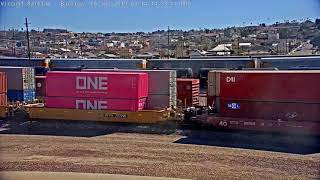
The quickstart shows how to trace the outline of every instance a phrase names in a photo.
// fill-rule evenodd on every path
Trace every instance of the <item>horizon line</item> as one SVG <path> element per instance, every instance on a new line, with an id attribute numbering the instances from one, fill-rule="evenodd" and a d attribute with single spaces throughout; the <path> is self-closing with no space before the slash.
<path id="1" fill-rule="evenodd" d="M 302 23 L 308 21 L 308 20 L 313 22 L 317 19 L 320 19 L 320 17 L 307 17 L 309 18 L 294 19 L 296 18 L 285 20 L 281 20 L 270 22 L 253 23 L 253 22 L 247 23 L 249 22 L 243 22 L 242 25 L 238 24 L 230 25 L 223 25 L 220 27 L 212 28 L 214 27 L 208 27 L 188 28 L 175 28 L 170 26 L 166 26 L 170 28 L 170 31 L 190 31 L 194 30 L 198 31 L 207 29 L 212 30 L 222 30 L 230 28 L 242 28 L 246 27 L 259 26 L 262 24 L 266 24 L 266 26 L 270 26 L 275 25 L 278 23 L 282 24 L 285 23 L 293 23 L 293 21 L 295 21 L 299 23 Z M 165 28 L 154 30 L 147 30 L 141 31 L 143 30 L 127 31 L 107 31 L 95 30 L 83 31 L 73 30 L 73 28 L 58 27 L 54 25 L 52 26 L 47 26 L 41 27 L 43 28 L 37 27 L 29 26 L 29 31 L 34 30 L 38 31 L 40 29 L 44 30 L 45 29 L 61 29 L 69 31 L 67 32 L 80 33 L 101 33 L 105 34 L 118 33 L 129 34 L 142 33 L 140 32 L 147 33 L 152 33 L 158 31 L 163 31 L 167 32 L 168 30 L 169 29 Z M 25 27 L 21 25 L 22 26 L 16 27 L 18 26 L 12 27 L 13 26 L 2 25 L 3 27 L 2 31 L 9 31 L 13 29 L 16 30 L 20 31 L 25 31 Z M 6 28 L 6 27 L 10 27 L 11 28 Z"/>

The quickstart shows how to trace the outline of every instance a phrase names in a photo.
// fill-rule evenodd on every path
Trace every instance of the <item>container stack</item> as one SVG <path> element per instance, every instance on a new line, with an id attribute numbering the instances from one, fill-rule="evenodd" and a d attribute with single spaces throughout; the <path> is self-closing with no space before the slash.
<path id="1" fill-rule="evenodd" d="M 14 101 L 33 102 L 35 98 L 35 75 L 34 68 L 28 67 L 7 67 L 3 66 L 1 67 L 0 68 L 0 72 L 4 72 L 7 74 L 8 82 L 8 90 L 7 94 L 9 101 L 16 102 Z"/>
<path id="2" fill-rule="evenodd" d="M 178 100 L 182 103 L 180 104 L 186 107 L 197 106 L 199 105 L 200 83 L 199 79 L 177 79 L 177 86 L 178 92 L 177 94 Z"/>
<path id="3" fill-rule="evenodd" d="M 148 109 L 154 109 L 171 108 L 172 106 L 174 109 L 177 105 L 177 75 L 176 71 L 170 70 L 151 70 L 147 72 L 149 75 L 150 80 L 149 81 L 149 96 L 147 101 L 147 105 Z"/>
<path id="4" fill-rule="evenodd" d="M 135 70 L 113 69 L 86 69 L 85 72 L 133 72 L 146 73 L 148 74 L 149 82 L 148 81 L 149 86 L 147 104 L 147 109 L 153 110 L 154 109 L 158 109 L 174 107 L 174 109 L 177 105 L 177 72 L 174 70 Z"/>
<path id="5" fill-rule="evenodd" d="M 0 106 L 7 106 L 7 75 L 5 73 L 1 72 L 0 73 Z"/>
<path id="6" fill-rule="evenodd" d="M 320 90 L 320 71 L 222 71 L 220 72 L 210 72 L 209 78 L 211 78 L 211 85 L 208 89 L 210 95 L 214 96 L 217 108 L 221 116 L 226 117 L 244 118 L 257 119 L 276 120 L 300 122 L 315 122 L 320 120 L 320 98 L 319 94 Z"/>
<path id="7" fill-rule="evenodd" d="M 130 111 L 137 111 L 145 109 L 146 103 L 148 96 L 148 75 L 145 73 L 112 72 L 48 72 L 46 78 L 46 97 L 45 99 L 47 108 L 62 108 L 73 109 L 96 110 Z"/>

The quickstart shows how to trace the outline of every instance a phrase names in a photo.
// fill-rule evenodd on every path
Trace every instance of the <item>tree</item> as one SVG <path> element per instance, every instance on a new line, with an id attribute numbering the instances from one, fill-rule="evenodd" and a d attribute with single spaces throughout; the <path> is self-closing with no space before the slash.
<path id="1" fill-rule="evenodd" d="M 240 33 L 241 37 L 246 37 L 251 34 L 250 33 L 248 30 L 244 29 L 243 31 L 242 29 Z"/>
<path id="2" fill-rule="evenodd" d="M 266 25 L 267 24 L 263 23 L 259 25 L 262 27 L 266 27 Z"/>
<path id="3" fill-rule="evenodd" d="M 315 23 L 318 29 L 320 29 L 320 19 L 316 19 Z"/>
<path id="4" fill-rule="evenodd" d="M 280 39 L 288 39 L 289 35 L 288 29 L 280 29 L 279 34 Z"/>
<path id="5" fill-rule="evenodd" d="M 318 37 L 313 38 L 311 42 L 311 44 L 313 44 L 315 46 L 320 47 L 320 36 L 316 36 Z"/>

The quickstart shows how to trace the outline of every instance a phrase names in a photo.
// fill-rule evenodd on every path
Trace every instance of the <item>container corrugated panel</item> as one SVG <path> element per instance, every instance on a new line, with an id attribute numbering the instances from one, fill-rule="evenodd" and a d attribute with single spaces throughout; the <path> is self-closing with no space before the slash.
<path id="1" fill-rule="evenodd" d="M 228 99 L 251 100 L 263 100 L 283 102 L 320 102 L 320 98 L 319 94 L 320 90 L 320 71 L 252 71 L 229 71 L 225 72 L 220 72 L 220 94 L 221 98 Z"/>
<path id="2" fill-rule="evenodd" d="M 174 94 L 172 95 L 149 95 L 149 97 L 147 99 L 147 108 L 149 109 L 153 109 L 166 108 L 176 107 L 177 105 L 177 101 L 176 97 L 178 97 Z"/>
<path id="3" fill-rule="evenodd" d="M 220 100 L 220 115 L 226 117 L 244 118 L 261 119 L 271 120 L 288 121 L 315 121 L 320 122 L 320 103 L 292 103 L 265 101 L 251 101 L 229 100 Z"/>
<path id="4" fill-rule="evenodd" d="M 20 101 L 29 102 L 33 102 L 35 98 L 35 90 L 8 90 L 8 94 L 7 94 L 9 102 L 10 101 Z"/>
<path id="5" fill-rule="evenodd" d="M 5 93 L 1 93 L 0 96 L 0 106 L 7 106 L 7 94 Z"/>
<path id="6" fill-rule="evenodd" d="M 208 74 L 208 96 L 219 96 L 220 92 L 220 74 L 218 72 L 220 71 L 210 71 Z"/>
<path id="7" fill-rule="evenodd" d="M 199 105 L 200 86 L 200 82 L 199 79 L 177 79 L 177 83 L 178 89 L 177 97 L 182 103 L 182 105 L 187 106 L 192 106 Z"/>
<path id="8" fill-rule="evenodd" d="M 1 66 L 0 68 L 0 72 L 4 72 L 7 74 L 8 84 L 8 90 L 34 90 L 35 88 L 34 72 L 34 68 L 28 67 L 11 67 Z"/>
<path id="9" fill-rule="evenodd" d="M 104 110 L 125 111 L 137 111 L 145 109 L 146 103 L 146 98 L 137 99 L 133 100 L 127 99 L 109 99 L 87 98 L 79 98 L 59 97 L 47 97 L 46 99 L 45 97 L 46 107 L 49 108 L 54 108 L 73 109 L 94 110 Z"/>
<path id="10" fill-rule="evenodd" d="M 115 72 L 48 72 L 46 78 L 46 92 L 47 96 L 52 97 L 92 97 L 99 98 L 132 99 L 136 99 L 143 98 L 148 96 L 148 74 L 144 73 Z"/>
<path id="11" fill-rule="evenodd" d="M 36 97 L 45 97 L 46 95 L 46 76 L 37 76 L 35 77 L 36 87 Z"/>
<path id="12" fill-rule="evenodd" d="M 7 77 L 6 73 L 2 73 L 4 72 L 0 73 L 0 93 L 7 93 Z"/>

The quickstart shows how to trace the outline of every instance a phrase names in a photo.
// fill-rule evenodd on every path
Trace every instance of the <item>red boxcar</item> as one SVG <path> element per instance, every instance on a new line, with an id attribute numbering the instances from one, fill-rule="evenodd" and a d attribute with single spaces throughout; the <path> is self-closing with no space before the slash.
<path id="1" fill-rule="evenodd" d="M 46 95 L 46 76 L 37 76 L 35 77 L 36 87 L 36 97 L 45 97 Z"/>
<path id="2" fill-rule="evenodd" d="M 46 103 L 46 107 L 49 108 L 58 108 L 75 109 L 96 110 L 103 110 L 124 111 L 137 111 L 142 110 L 145 108 L 146 102 L 146 98 L 137 99 L 133 100 L 125 99 L 112 99 L 90 98 L 80 98 L 58 97 L 48 97 L 45 99 Z"/>
<path id="3" fill-rule="evenodd" d="M 221 99 L 220 102 L 220 115 L 224 117 L 244 118 L 272 120 L 293 121 L 303 121 L 316 122 L 316 121 L 320 122 L 320 103 L 287 103 L 279 102 L 257 101 L 252 101 L 230 100 L 225 100 Z"/>
<path id="4" fill-rule="evenodd" d="M 145 73 L 137 73 L 115 72 L 48 72 L 46 79 L 46 95 L 50 97 L 90 97 L 95 98 L 136 99 L 143 98 L 148 96 L 148 75 Z"/>
<path id="5" fill-rule="evenodd" d="M 179 99 L 182 103 L 182 105 L 187 106 L 192 106 L 199 105 L 200 86 L 200 82 L 199 79 L 177 79 L 177 99 Z"/>
<path id="6" fill-rule="evenodd" d="M 220 75 L 220 90 L 216 91 L 221 93 L 217 96 L 219 96 L 223 99 L 254 100 L 263 100 L 283 102 L 314 102 L 312 103 L 320 102 L 320 71 L 249 71 L 226 71 L 224 72 L 220 72 L 218 76 Z"/>
<path id="7" fill-rule="evenodd" d="M 8 85 L 7 81 L 7 77 L 6 73 L 2 72 L 0 72 L 0 93 L 7 93 L 7 90 L 8 86 L 6 85 Z"/>

